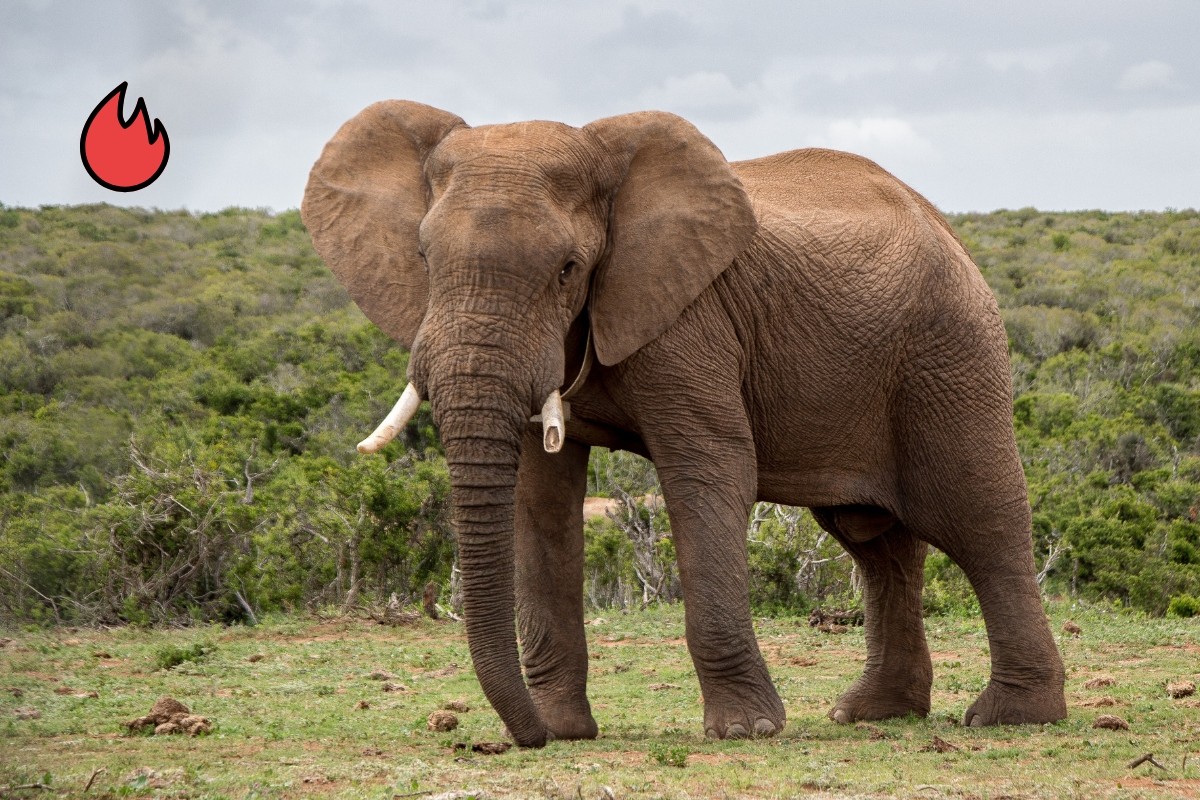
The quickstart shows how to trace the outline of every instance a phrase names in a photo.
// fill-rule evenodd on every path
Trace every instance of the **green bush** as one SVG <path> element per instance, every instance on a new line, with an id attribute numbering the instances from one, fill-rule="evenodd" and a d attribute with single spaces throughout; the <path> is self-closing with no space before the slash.
<path id="1" fill-rule="evenodd" d="M 156 669 L 167 670 L 185 663 L 199 661 L 217 649 L 213 645 L 196 643 L 189 646 L 182 646 L 168 645 L 155 650 L 154 664 Z"/>
<path id="2" fill-rule="evenodd" d="M 1200 614 L 1200 599 L 1188 594 L 1182 594 L 1171 598 L 1167 610 L 1167 616 L 1183 618 L 1191 618 Z"/>
<path id="3" fill-rule="evenodd" d="M 353 445 L 383 417 L 403 385 L 408 356 L 363 317 L 315 253 L 296 210 L 276 214 L 235 208 L 211 214 L 91 206 L 0 210 L 0 618 L 9 623 L 241 621 L 276 610 L 416 596 L 427 581 L 450 586 L 455 548 L 445 515 L 449 481 L 428 407 L 380 457 L 358 458 Z M 1154 615 L 1182 609 L 1200 593 L 1200 314 L 1193 297 L 1200 278 L 1200 216 L 1196 212 L 1051 214 L 1023 209 L 951 218 L 999 300 L 1012 348 L 1015 427 L 1033 509 L 1035 554 L 1048 591 L 1126 605 Z M 747 531 L 751 600 L 758 613 L 800 613 L 817 603 L 844 606 L 857 602 L 850 561 L 805 513 L 759 507 L 766 515 Z M 585 538 L 586 591 L 591 604 L 620 606 L 679 597 L 668 517 L 643 505 L 616 524 L 604 519 L 589 525 Z M 589 493 L 640 497 L 657 490 L 657 475 L 645 460 L 595 447 L 588 471 Z M 926 566 L 926 612 L 975 614 L 974 594 L 945 557 L 934 553 Z"/>

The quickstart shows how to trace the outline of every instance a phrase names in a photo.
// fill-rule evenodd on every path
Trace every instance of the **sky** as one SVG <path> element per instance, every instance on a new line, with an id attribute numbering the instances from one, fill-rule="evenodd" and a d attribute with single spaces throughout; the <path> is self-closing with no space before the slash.
<path id="1" fill-rule="evenodd" d="M 211 212 L 231 205 L 284 210 L 298 207 L 309 168 L 341 123 L 375 100 L 412 99 L 452 111 L 474 125 L 539 118 L 581 125 L 598 118 L 643 109 L 669 110 L 689 119 L 733 161 L 811 145 L 848 150 L 874 159 L 949 213 L 1004 208 L 1146 210 L 1200 207 L 1200 1 L 1187 0 L 1005 0 L 1001 2 L 865 0 L 418 0 L 113 1 L 5 0 L 0 5 L 0 202 L 8 206 L 102 203 Z M 167 130 L 171 157 L 156 182 L 136 192 L 115 192 L 92 181 L 80 159 L 80 133 L 93 108 L 122 81 L 129 81 L 126 118 L 139 96 Z"/>

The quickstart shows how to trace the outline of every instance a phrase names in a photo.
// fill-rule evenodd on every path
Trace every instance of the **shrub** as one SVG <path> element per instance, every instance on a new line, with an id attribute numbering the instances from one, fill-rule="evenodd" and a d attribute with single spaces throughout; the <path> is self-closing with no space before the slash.
<path id="1" fill-rule="evenodd" d="M 1188 594 L 1182 594 L 1171 598 L 1167 610 L 1167 615 L 1173 617 L 1186 618 L 1190 618 L 1200 615 L 1200 599 Z"/>
<path id="2" fill-rule="evenodd" d="M 204 658 L 216 649 L 213 645 L 197 643 L 189 646 L 182 646 L 168 645 L 156 650 L 154 662 L 157 669 L 166 670 L 188 662 L 194 662 Z"/>

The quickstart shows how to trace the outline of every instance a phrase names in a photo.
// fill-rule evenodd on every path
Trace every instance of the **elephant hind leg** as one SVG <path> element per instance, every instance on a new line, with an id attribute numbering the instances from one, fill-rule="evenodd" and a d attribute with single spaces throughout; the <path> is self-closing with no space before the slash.
<path id="1" fill-rule="evenodd" d="M 864 621 L 868 658 L 862 675 L 838 700 L 828 716 L 839 724 L 912 715 L 924 716 L 929 712 L 933 669 L 925 635 L 922 612 L 923 566 L 927 547 L 887 511 L 869 506 L 845 506 L 811 509 L 818 523 L 833 535 L 854 558 L 864 580 Z"/>
<path id="2" fill-rule="evenodd" d="M 987 630 L 991 659 L 991 679 L 983 693 L 964 715 L 965 725 L 1040 723 L 1058 721 L 1066 717 L 1063 666 L 1042 603 L 1033 560 L 1030 511 L 1022 468 L 1011 435 L 979 435 L 966 420 L 943 417 L 937 425 L 943 436 L 924 438 L 923 445 L 913 447 L 902 490 L 906 505 L 904 520 L 920 537 L 947 554 L 964 571 L 978 597 Z M 984 432 L 1002 430 L 999 422 L 994 426 L 979 425 Z"/>

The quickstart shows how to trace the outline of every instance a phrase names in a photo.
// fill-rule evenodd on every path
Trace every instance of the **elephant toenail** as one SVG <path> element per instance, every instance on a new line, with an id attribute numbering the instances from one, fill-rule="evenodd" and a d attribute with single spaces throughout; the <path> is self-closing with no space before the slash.
<path id="1" fill-rule="evenodd" d="M 969 727 L 984 727 L 985 723 L 981 715 L 975 714 L 971 719 L 969 723 Z"/>
<path id="2" fill-rule="evenodd" d="M 734 723 L 727 726 L 726 733 L 726 738 L 735 739 L 746 738 L 748 734 L 747 729 L 739 723 Z"/>
<path id="3" fill-rule="evenodd" d="M 766 737 L 773 735 L 776 731 L 776 726 L 771 721 L 764 718 L 760 718 L 755 722 L 754 729 L 755 736 Z"/>
<path id="4" fill-rule="evenodd" d="M 706 738 L 711 739 L 719 739 L 720 737 L 717 731 L 712 728 L 708 728 L 705 732 Z"/>
<path id="5" fill-rule="evenodd" d="M 848 713 L 843 709 L 838 708 L 834 710 L 830 716 L 832 720 L 839 724 L 847 724 L 851 721 Z"/>

